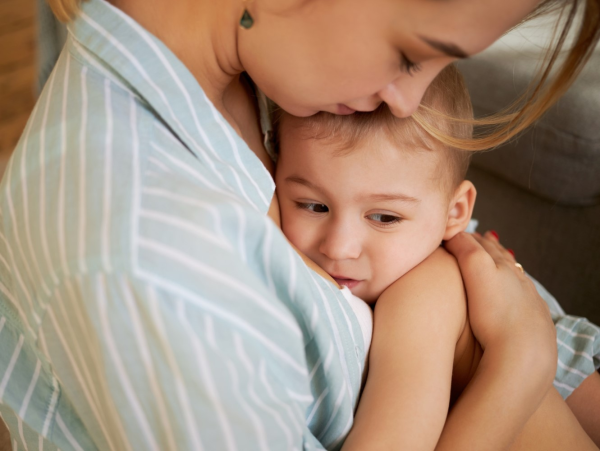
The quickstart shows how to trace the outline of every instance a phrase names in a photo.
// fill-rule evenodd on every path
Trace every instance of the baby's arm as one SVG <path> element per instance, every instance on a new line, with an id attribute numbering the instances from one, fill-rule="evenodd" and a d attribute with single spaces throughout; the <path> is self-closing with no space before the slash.
<path id="1" fill-rule="evenodd" d="M 466 301 L 462 280 L 456 261 L 441 247 L 427 259 L 388 288 L 377 301 L 374 319 L 374 332 L 369 363 L 370 367 L 365 388 L 356 415 L 354 425 L 344 445 L 344 449 L 434 449 L 445 423 L 449 407 L 454 366 L 457 393 L 467 383 L 474 368 L 471 364 L 477 358 L 480 351 L 468 327 Z"/>

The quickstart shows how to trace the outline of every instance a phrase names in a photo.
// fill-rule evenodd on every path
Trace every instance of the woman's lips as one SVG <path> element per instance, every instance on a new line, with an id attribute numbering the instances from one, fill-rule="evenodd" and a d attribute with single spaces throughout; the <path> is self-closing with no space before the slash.
<path id="1" fill-rule="evenodd" d="M 333 279 L 341 286 L 345 286 L 349 288 L 351 290 L 358 285 L 361 281 L 353 279 L 342 278 L 340 277 L 332 276 Z"/>
<path id="2" fill-rule="evenodd" d="M 337 106 L 337 110 L 336 114 L 341 115 L 348 115 L 352 114 L 356 112 L 357 111 L 351 108 L 346 105 L 342 104 L 338 104 Z"/>

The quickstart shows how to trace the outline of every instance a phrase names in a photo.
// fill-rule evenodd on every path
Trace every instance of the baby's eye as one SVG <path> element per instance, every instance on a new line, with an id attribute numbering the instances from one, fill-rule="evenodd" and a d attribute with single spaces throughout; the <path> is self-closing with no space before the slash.
<path id="1" fill-rule="evenodd" d="M 403 219 L 394 215 L 375 213 L 377 214 L 371 214 L 367 216 L 367 218 L 382 225 L 391 225 L 399 222 Z"/>
<path id="2" fill-rule="evenodd" d="M 297 207 L 303 209 L 308 210 L 317 213 L 325 213 L 329 211 L 328 207 L 326 205 L 317 203 L 305 203 L 297 202 Z"/>

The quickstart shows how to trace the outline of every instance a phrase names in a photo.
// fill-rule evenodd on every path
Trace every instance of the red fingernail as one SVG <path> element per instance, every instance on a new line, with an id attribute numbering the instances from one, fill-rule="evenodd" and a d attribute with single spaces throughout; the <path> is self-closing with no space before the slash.
<path id="1" fill-rule="evenodd" d="M 512 258 L 516 258 L 515 256 L 515 252 L 511 249 L 507 249 L 507 251 L 514 257 Z"/>
<path id="2" fill-rule="evenodd" d="M 493 235 L 497 241 L 498 239 L 499 241 L 499 236 L 497 232 L 493 230 L 492 229 L 489 233 Z"/>

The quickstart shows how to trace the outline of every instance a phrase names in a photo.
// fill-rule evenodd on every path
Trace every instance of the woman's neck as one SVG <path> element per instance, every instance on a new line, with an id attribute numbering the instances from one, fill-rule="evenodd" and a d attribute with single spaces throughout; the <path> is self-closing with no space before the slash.
<path id="1" fill-rule="evenodd" d="M 163 42 L 185 65 L 202 87 L 207 96 L 224 116 L 228 116 L 225 100 L 228 92 L 239 82 L 239 75 L 243 70 L 237 51 L 237 43 L 238 23 L 243 11 L 242 0 L 110 0 L 113 5 L 122 10 Z"/>
<path id="2" fill-rule="evenodd" d="M 211 102 L 263 163 L 269 172 L 273 173 L 273 165 L 264 148 L 255 101 L 247 84 L 241 81 L 240 75 L 244 70 L 239 57 L 237 45 L 239 22 L 243 12 L 243 0 L 110 0 L 114 5 L 122 10 L 158 38 L 181 60 L 196 79 Z"/>

